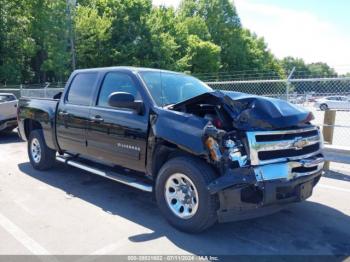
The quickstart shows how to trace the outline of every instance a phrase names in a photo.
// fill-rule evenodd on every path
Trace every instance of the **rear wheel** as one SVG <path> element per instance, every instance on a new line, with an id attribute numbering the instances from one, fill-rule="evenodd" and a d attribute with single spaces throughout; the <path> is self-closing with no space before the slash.
<path id="1" fill-rule="evenodd" d="M 31 165 L 36 169 L 39 170 L 46 170 L 50 168 L 54 165 L 55 161 L 56 151 L 53 150 L 48 147 L 45 142 L 43 135 L 42 130 L 33 130 L 30 134 L 28 141 L 28 153 Z"/>
<path id="2" fill-rule="evenodd" d="M 320 106 L 320 110 L 324 111 L 328 109 L 328 105 L 326 104 L 321 104 Z"/>
<path id="3" fill-rule="evenodd" d="M 219 206 L 217 195 L 211 195 L 207 188 L 208 184 L 216 178 L 215 173 L 210 166 L 201 160 L 190 157 L 177 157 L 166 162 L 159 172 L 156 183 L 156 197 L 158 205 L 161 211 L 170 224 L 182 231 L 194 233 L 203 231 L 211 226 L 216 222 L 217 218 L 216 212 Z"/>

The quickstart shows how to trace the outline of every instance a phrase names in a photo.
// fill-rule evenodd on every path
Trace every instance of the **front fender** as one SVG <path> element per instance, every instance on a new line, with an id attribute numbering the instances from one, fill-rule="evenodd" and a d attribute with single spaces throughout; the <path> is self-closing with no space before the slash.
<path id="1" fill-rule="evenodd" d="M 150 119 L 152 132 L 155 137 L 167 141 L 192 154 L 197 155 L 206 155 L 207 151 L 203 142 L 204 131 L 205 127 L 208 123 L 208 120 L 189 114 L 167 110 L 160 110 L 155 114 L 151 114 Z"/>

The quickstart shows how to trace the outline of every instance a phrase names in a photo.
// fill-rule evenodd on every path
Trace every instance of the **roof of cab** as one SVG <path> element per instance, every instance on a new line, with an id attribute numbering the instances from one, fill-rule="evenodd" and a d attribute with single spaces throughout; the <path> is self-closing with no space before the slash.
<path id="1" fill-rule="evenodd" d="M 123 70 L 129 70 L 127 71 L 138 73 L 142 71 L 144 72 L 147 71 L 161 72 L 166 73 L 183 74 L 183 73 L 166 70 L 161 69 L 147 68 L 141 67 L 123 66 L 115 66 L 111 67 L 103 67 L 97 68 L 79 69 L 75 70 L 74 73 L 85 72 L 94 72 L 105 71 L 122 69 Z"/>

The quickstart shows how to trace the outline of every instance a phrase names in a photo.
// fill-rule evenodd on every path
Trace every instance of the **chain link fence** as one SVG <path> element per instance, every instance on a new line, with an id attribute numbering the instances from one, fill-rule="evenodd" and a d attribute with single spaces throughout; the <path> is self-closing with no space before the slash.
<path id="1" fill-rule="evenodd" d="M 289 102 L 303 106 L 312 111 L 315 117 L 314 124 L 323 126 L 325 109 L 332 109 L 337 110 L 336 115 L 336 121 L 334 127 L 334 133 L 333 144 L 345 146 L 350 146 L 350 77 L 336 77 L 334 78 L 314 78 L 292 79 L 252 80 L 244 80 L 206 81 L 207 84 L 214 89 L 221 90 L 234 91 L 247 93 L 288 100 Z M 56 94 L 63 91 L 65 83 L 43 83 L 45 84 L 23 85 L 0 87 L 0 92 L 8 92 L 13 93 L 18 97 L 24 96 L 31 97 L 44 97 L 51 98 Z M 322 107 L 325 103 L 326 107 Z"/>
<path id="2" fill-rule="evenodd" d="M 15 94 L 17 98 L 24 97 L 34 97 L 47 98 L 51 98 L 58 93 L 63 91 L 64 89 L 65 83 L 63 82 L 58 82 L 56 83 L 48 83 L 34 84 L 30 84 L 12 85 L 0 86 L 0 93 L 11 93 Z"/>

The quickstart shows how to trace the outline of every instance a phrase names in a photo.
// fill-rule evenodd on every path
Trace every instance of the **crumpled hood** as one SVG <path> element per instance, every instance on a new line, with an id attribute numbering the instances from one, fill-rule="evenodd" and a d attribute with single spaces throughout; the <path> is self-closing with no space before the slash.
<path id="1" fill-rule="evenodd" d="M 246 130 L 255 129 L 281 129 L 300 125 L 312 120 L 311 112 L 302 107 L 290 103 L 284 100 L 252 95 L 236 92 L 221 92 L 225 95 L 224 100 L 230 107 L 231 115 L 234 119 L 234 124 L 237 128 Z"/>
<path id="2" fill-rule="evenodd" d="M 253 95 L 238 92 L 226 91 L 213 91 L 215 92 L 206 93 L 185 101 L 174 106 L 174 108 L 188 105 L 196 103 L 211 103 L 222 104 L 233 120 L 233 126 L 238 129 L 246 131 L 253 130 L 272 130 L 288 128 L 303 125 L 313 119 L 312 113 L 304 108 L 290 103 L 284 100 Z"/>

